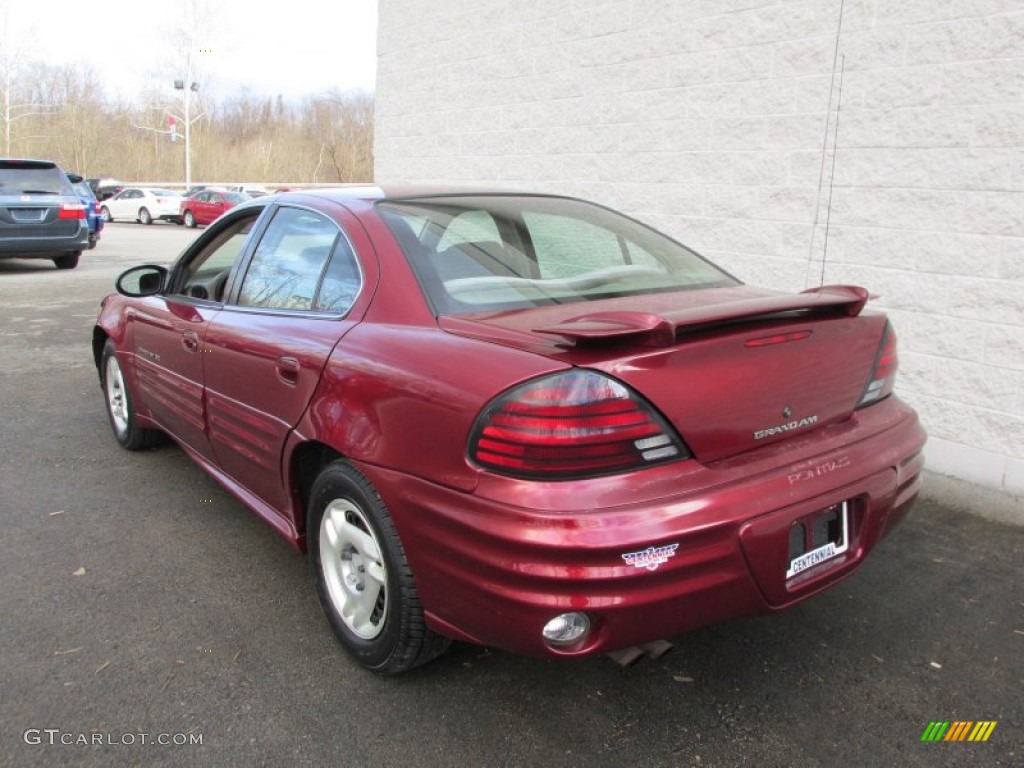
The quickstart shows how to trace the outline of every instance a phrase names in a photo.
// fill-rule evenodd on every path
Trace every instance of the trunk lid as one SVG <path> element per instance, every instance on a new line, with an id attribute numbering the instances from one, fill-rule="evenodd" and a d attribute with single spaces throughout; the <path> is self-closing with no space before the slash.
<path id="1" fill-rule="evenodd" d="M 847 286 L 830 286 L 798 294 L 784 294 L 742 286 L 645 296 L 507 312 L 441 317 L 439 322 L 445 330 L 535 352 L 574 365 L 600 370 L 624 382 L 648 399 L 673 425 L 699 461 L 714 461 L 776 442 L 801 436 L 850 417 L 867 383 L 885 325 L 884 315 L 859 315 L 868 297 L 863 289 Z"/>

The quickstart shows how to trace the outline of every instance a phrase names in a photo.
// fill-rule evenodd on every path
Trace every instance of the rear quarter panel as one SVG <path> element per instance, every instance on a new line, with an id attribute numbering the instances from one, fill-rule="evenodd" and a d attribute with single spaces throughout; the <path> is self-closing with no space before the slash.
<path id="1" fill-rule="evenodd" d="M 479 471 L 466 459 L 466 443 L 475 418 L 488 401 L 507 387 L 531 377 L 566 368 L 565 364 L 504 347 L 450 335 L 437 328 L 362 323 L 347 334 L 332 354 L 300 431 L 351 458 L 414 475 L 469 492 L 476 484 Z"/>

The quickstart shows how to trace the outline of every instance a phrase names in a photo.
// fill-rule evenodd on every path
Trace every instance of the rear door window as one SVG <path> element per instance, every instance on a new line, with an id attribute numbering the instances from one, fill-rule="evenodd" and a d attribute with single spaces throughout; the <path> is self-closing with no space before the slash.
<path id="1" fill-rule="evenodd" d="M 237 302 L 239 306 L 273 309 L 306 310 L 347 308 L 358 287 L 358 269 L 354 267 L 354 258 L 347 264 L 340 264 L 330 271 L 327 267 L 338 240 L 344 240 L 336 224 L 321 214 L 304 209 L 281 207 L 275 214 L 259 242 L 241 286 Z M 319 301 L 322 282 L 326 290 Z M 355 277 L 355 288 L 351 287 L 353 273 Z M 345 241 L 343 251 L 350 249 Z"/>

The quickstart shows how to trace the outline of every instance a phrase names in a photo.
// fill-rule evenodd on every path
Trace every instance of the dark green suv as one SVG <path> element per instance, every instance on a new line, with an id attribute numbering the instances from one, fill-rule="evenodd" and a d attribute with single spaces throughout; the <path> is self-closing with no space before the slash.
<path id="1" fill-rule="evenodd" d="M 0 258 L 50 258 L 58 269 L 71 269 L 77 266 L 81 252 L 89 246 L 89 229 L 84 205 L 75 193 L 65 173 L 52 161 L 26 159 L 0 159 Z"/>

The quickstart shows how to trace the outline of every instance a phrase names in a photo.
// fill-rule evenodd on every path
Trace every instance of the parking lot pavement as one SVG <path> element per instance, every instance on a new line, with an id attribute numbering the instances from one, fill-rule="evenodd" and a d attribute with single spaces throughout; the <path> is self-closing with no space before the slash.
<path id="1" fill-rule="evenodd" d="M 113 224 L 75 271 L 58 272 L 47 262 L 0 262 L 0 403 L 4 417 L 0 456 L 0 512 L 4 525 L 0 556 L 0 765 L 170 765 L 579 766 L 1018 766 L 1024 764 L 1024 529 L 987 521 L 935 503 L 921 503 L 854 577 L 810 602 L 781 614 L 731 622 L 674 639 L 675 651 L 624 670 L 605 657 L 566 663 L 539 661 L 461 644 L 425 669 L 397 678 L 378 678 L 351 665 L 320 615 L 302 557 L 172 446 L 129 455 L 111 437 L 89 348 L 91 326 L 100 299 L 121 269 L 142 261 L 169 262 L 195 233 L 179 227 Z M 931 721 L 996 721 L 988 742 L 921 742 Z"/>

